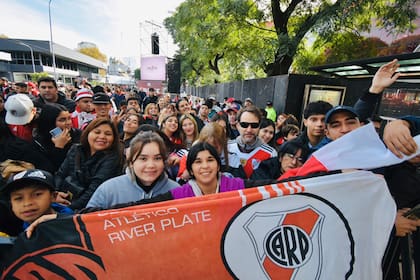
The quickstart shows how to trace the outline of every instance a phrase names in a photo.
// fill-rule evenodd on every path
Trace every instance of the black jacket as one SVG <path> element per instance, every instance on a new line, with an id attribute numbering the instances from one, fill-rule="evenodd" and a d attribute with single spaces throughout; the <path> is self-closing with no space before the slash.
<path id="1" fill-rule="evenodd" d="M 75 101 L 66 98 L 66 97 L 63 92 L 58 92 L 58 99 L 56 103 L 63 105 L 68 109 L 70 113 L 74 112 L 76 105 Z M 46 104 L 45 100 L 43 99 L 41 95 L 39 95 L 37 99 L 34 102 L 35 107 L 42 108 L 44 104 Z"/>
<path id="2" fill-rule="evenodd" d="M 254 180 L 271 179 L 276 180 L 282 175 L 280 162 L 278 157 L 274 157 L 261 161 L 257 169 L 255 169 L 250 178 L 250 179 Z"/>
<path id="3" fill-rule="evenodd" d="M 64 148 L 56 148 L 50 139 L 46 139 L 40 136 L 41 135 L 36 135 L 33 139 L 33 145 L 35 149 L 46 155 L 51 164 L 54 168 L 53 173 L 56 172 L 63 162 L 66 156 L 72 145 L 80 142 L 81 130 L 72 128 L 70 132 L 72 139 Z"/>
<path id="4" fill-rule="evenodd" d="M 86 206 L 87 203 L 99 185 L 108 179 L 122 174 L 122 167 L 120 154 L 116 152 L 104 151 L 100 151 L 89 157 L 80 144 L 75 144 L 70 149 L 64 161 L 55 175 L 55 184 L 58 190 L 63 191 L 68 191 L 72 192 L 73 196 L 70 207 L 73 209 L 80 209 Z"/>
<path id="5" fill-rule="evenodd" d="M 36 149 L 34 149 L 33 145 L 13 135 L 6 136 L 4 135 L 0 135 L 0 162 L 4 161 L 8 159 L 25 161 L 33 164 L 36 168 L 45 170 L 54 173 L 55 169 L 53 164 L 48 160 L 47 156 Z"/>

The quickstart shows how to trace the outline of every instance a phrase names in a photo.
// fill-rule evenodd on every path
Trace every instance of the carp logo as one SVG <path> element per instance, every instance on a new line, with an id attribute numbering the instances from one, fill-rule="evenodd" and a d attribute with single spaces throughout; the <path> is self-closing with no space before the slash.
<path id="1" fill-rule="evenodd" d="M 334 269 L 334 274 L 346 279 L 352 272 L 354 260 L 354 244 L 348 224 L 338 209 L 324 199 L 311 194 L 299 194 L 291 196 L 280 197 L 259 201 L 244 208 L 231 220 L 223 235 L 221 247 L 224 263 L 230 273 L 238 279 L 327 279 L 331 269 Z M 337 261 L 334 253 L 338 250 L 344 250 L 343 258 Z M 330 267 L 331 259 L 341 264 L 334 263 L 334 267 Z"/>
<path id="2" fill-rule="evenodd" d="M 100 257 L 92 252 L 76 246 L 64 245 L 50 247 L 33 253 L 31 253 L 23 256 L 8 268 L 4 273 L 2 279 L 107 279 L 104 266 Z"/>

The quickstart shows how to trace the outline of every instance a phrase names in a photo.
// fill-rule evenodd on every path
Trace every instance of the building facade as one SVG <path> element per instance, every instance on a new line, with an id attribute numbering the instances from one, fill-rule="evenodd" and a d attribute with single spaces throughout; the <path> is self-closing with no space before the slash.
<path id="1" fill-rule="evenodd" d="M 46 72 L 51 76 L 56 77 L 57 81 L 66 84 L 73 84 L 76 79 L 85 78 L 90 81 L 96 81 L 101 82 L 105 80 L 107 66 L 103 62 L 58 44 L 54 43 L 53 45 L 55 57 L 55 69 L 54 69 L 52 53 L 50 49 L 50 42 L 41 40 L 28 40 L 20 39 L 0 38 L 0 52 L 6 53 L 10 53 L 10 59 L 2 59 L 0 56 L 0 76 L 9 78 L 9 80 L 18 82 L 21 81 L 30 80 L 30 75 L 34 72 Z"/>

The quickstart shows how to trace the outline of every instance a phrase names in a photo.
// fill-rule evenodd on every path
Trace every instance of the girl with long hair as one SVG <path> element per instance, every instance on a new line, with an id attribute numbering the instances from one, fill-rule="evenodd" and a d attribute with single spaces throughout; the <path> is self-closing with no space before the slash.
<path id="1" fill-rule="evenodd" d="M 182 145 L 188 150 L 190 149 L 194 141 L 197 140 L 199 134 L 198 127 L 198 126 L 194 118 L 194 117 L 189 114 L 185 114 L 187 115 L 182 115 L 179 120 L 179 124 L 181 128 L 181 133 L 180 131 L 182 141 Z"/>
<path id="2" fill-rule="evenodd" d="M 109 179 L 100 185 L 92 196 L 86 207 L 95 207 L 108 208 L 116 204 L 125 203 L 146 198 L 150 198 L 160 194 L 162 194 L 180 185 L 169 179 L 165 172 L 165 162 L 167 158 L 166 147 L 164 141 L 156 132 L 148 131 L 142 131 L 131 141 L 127 156 L 127 167 L 124 175 Z"/>
<path id="3" fill-rule="evenodd" d="M 156 126 L 158 126 L 159 110 L 159 108 L 157 104 L 155 103 L 149 103 L 146 107 L 143 115 L 144 119 L 144 123 Z"/>

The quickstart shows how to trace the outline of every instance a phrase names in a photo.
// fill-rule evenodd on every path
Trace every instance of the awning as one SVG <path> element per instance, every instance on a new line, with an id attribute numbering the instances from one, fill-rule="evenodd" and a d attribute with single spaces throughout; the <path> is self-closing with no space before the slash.
<path id="1" fill-rule="evenodd" d="M 402 74 L 400 79 L 420 79 L 420 52 L 415 52 L 413 53 L 401 54 L 397 55 L 378 57 L 333 64 L 311 67 L 310 69 L 321 73 L 330 77 L 355 78 L 361 78 L 372 77 L 381 66 L 394 59 L 398 59 L 400 66 L 397 70 Z"/>

